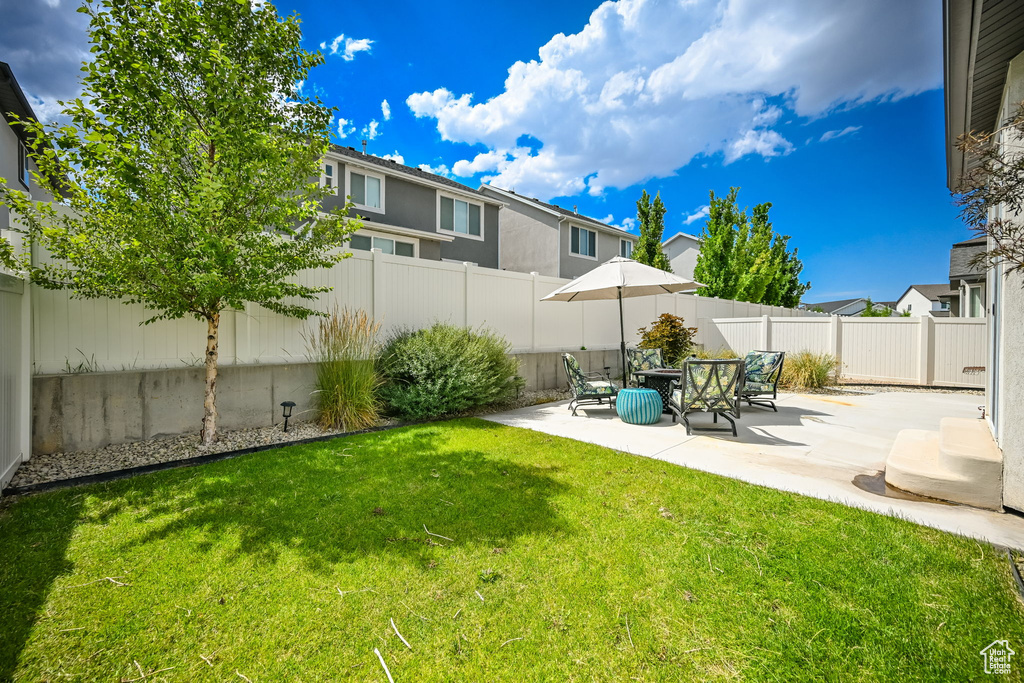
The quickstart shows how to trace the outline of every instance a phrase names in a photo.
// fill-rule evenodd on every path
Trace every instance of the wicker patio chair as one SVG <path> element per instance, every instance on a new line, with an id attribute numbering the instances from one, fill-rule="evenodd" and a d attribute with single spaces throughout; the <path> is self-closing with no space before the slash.
<path id="1" fill-rule="evenodd" d="M 573 396 L 568 407 L 572 411 L 572 415 L 576 417 L 576 411 L 581 405 L 590 404 L 603 404 L 606 399 L 610 408 L 612 407 L 619 388 L 612 382 L 607 374 L 597 373 L 584 373 L 576 359 L 570 354 L 566 353 L 562 355 L 563 364 L 567 377 L 569 389 Z"/>
<path id="2" fill-rule="evenodd" d="M 661 349 L 652 349 L 626 348 L 626 354 L 630 383 L 635 386 L 641 386 L 641 378 L 636 377 L 634 373 L 647 370 L 665 368 L 663 361 Z"/>
<path id="3" fill-rule="evenodd" d="M 744 362 L 744 381 L 741 397 L 751 406 L 769 408 L 778 413 L 775 403 L 777 399 L 777 389 L 786 352 L 759 351 L 755 350 L 747 353 Z"/>
<path id="4" fill-rule="evenodd" d="M 732 435 L 737 436 L 735 418 L 740 418 L 740 393 L 742 388 L 744 373 L 744 363 L 740 360 L 699 360 L 691 359 L 684 361 L 679 380 L 673 380 L 671 399 L 668 404 L 673 416 L 673 423 L 679 417 L 685 424 L 688 436 L 692 433 L 688 415 L 693 412 L 708 412 L 713 414 L 713 420 L 717 425 L 720 414 L 730 422 Z M 729 428 L 702 427 L 698 429 L 710 431 L 722 431 Z"/>

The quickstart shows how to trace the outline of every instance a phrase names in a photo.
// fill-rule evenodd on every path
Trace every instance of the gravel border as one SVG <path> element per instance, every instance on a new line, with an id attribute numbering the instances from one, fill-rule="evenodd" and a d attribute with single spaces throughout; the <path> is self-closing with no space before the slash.
<path id="1" fill-rule="evenodd" d="M 114 479 L 158 470 L 204 463 L 248 453 L 300 443 L 309 443 L 337 437 L 432 421 L 404 422 L 394 419 L 384 419 L 376 427 L 356 432 L 344 432 L 340 430 L 324 430 L 312 422 L 291 423 L 287 433 L 277 426 L 219 432 L 217 444 L 203 447 L 197 434 L 192 434 L 112 445 L 97 449 L 36 455 L 21 465 L 4 491 L 4 495 L 16 495 L 46 488 Z M 565 389 L 523 392 L 514 400 L 461 414 L 438 419 L 448 419 L 494 413 L 569 398 Z"/>

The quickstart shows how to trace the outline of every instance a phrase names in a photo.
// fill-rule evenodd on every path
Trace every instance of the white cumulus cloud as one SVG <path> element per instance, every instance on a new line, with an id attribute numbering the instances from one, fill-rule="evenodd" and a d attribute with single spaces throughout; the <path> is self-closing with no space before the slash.
<path id="1" fill-rule="evenodd" d="M 371 120 L 366 126 L 364 126 L 361 132 L 362 136 L 368 140 L 374 140 L 379 134 L 378 130 L 379 122 L 375 120 Z"/>
<path id="2" fill-rule="evenodd" d="M 433 118 L 443 140 L 484 145 L 489 151 L 457 166 L 464 171 L 492 162 L 495 168 L 485 181 L 543 197 L 601 192 L 607 187 L 624 188 L 650 178 L 668 176 L 698 155 L 719 156 L 727 163 L 752 154 L 768 158 L 792 152 L 793 146 L 778 128 L 785 117 L 822 118 L 837 110 L 909 96 L 941 86 L 941 16 L 931 0 L 833 0 L 829 2 L 798 0 L 691 0 L 669 4 L 652 0 L 610 0 L 598 6 L 579 33 L 554 35 L 530 62 L 517 61 L 509 67 L 503 91 L 486 101 L 475 101 L 473 93 L 456 93 L 444 87 L 412 94 L 405 100 L 414 116 Z M 540 148 L 516 146 L 523 134 L 540 141 Z"/>
<path id="3" fill-rule="evenodd" d="M 436 166 L 432 166 L 424 163 L 417 165 L 419 169 L 426 172 L 441 176 L 450 177 L 451 175 L 450 169 L 443 163 Z"/>
<path id="4" fill-rule="evenodd" d="M 384 121 L 389 121 L 391 118 L 391 109 L 390 105 L 386 99 L 381 102 L 382 117 Z"/>
<path id="5" fill-rule="evenodd" d="M 329 43 L 325 42 L 320 43 L 321 50 L 325 50 L 331 55 L 339 55 L 345 61 L 353 61 L 357 53 L 362 52 L 370 52 L 374 41 L 369 39 L 356 39 L 340 34 Z"/>
<path id="6" fill-rule="evenodd" d="M 380 158 L 391 160 L 399 164 L 405 164 L 404 157 L 397 150 L 391 154 L 385 154 Z"/>
<path id="7" fill-rule="evenodd" d="M 349 135 L 355 132 L 356 128 L 349 119 L 342 118 L 338 118 L 337 134 L 339 138 L 344 139 Z"/>

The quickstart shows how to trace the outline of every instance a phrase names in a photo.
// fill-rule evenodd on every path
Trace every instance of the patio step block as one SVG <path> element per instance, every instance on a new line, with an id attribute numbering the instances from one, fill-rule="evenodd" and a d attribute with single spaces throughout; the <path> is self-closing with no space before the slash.
<path id="1" fill-rule="evenodd" d="M 1002 458 L 994 444 L 996 459 L 985 440 L 993 441 L 986 427 L 980 420 L 944 420 L 940 425 L 940 432 L 924 430 L 903 430 L 898 434 L 886 462 L 885 479 L 889 485 L 923 496 L 989 509 L 1001 510 Z M 976 422 L 985 428 L 984 433 L 977 430 Z"/>

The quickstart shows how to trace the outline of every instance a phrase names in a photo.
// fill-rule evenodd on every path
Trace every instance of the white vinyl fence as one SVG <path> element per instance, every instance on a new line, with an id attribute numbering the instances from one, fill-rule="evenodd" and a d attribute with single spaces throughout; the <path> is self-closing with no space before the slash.
<path id="1" fill-rule="evenodd" d="M 570 350 L 619 348 L 618 302 L 540 302 L 541 298 L 568 280 L 369 252 L 354 252 L 352 256 L 330 269 L 306 272 L 301 278 L 304 283 L 334 287 L 316 305 L 321 311 L 336 306 L 362 309 L 383 322 L 385 330 L 405 327 L 420 328 L 439 320 L 475 327 L 487 326 L 508 339 L 516 353 Z M 205 345 L 206 324 L 190 319 L 138 325 L 148 317 L 142 307 L 108 299 L 88 300 L 72 299 L 65 291 L 33 290 L 34 370 L 38 375 L 74 371 L 111 371 L 201 364 Z M 220 362 L 243 364 L 306 361 L 306 347 L 303 334 L 315 320 L 301 321 L 252 306 L 243 311 L 225 312 L 220 323 Z M 631 298 L 624 301 L 626 341 L 637 342 L 636 331 L 666 312 L 683 317 L 687 325 L 697 326 L 699 320 L 770 315 L 781 320 L 816 315 L 804 311 L 704 297 L 666 294 L 662 296 Z M 707 330 L 699 328 L 697 341 L 702 342 Z"/>
<path id="2" fill-rule="evenodd" d="M 750 350 L 776 350 L 791 353 L 802 351 L 831 354 L 839 358 L 842 376 L 851 379 L 983 388 L 985 384 L 986 342 L 986 320 L 974 318 L 933 318 L 928 316 L 913 318 L 851 318 L 834 316 L 827 318 L 781 318 L 765 316 L 758 318 L 716 319 L 697 323 L 705 329 L 706 344 L 712 348 L 725 347 L 741 355 Z"/>
<path id="3" fill-rule="evenodd" d="M 29 454 L 31 439 L 31 386 L 29 329 L 29 310 L 27 289 L 22 281 L 0 272 L 0 490 L 8 483 L 19 465 Z"/>

